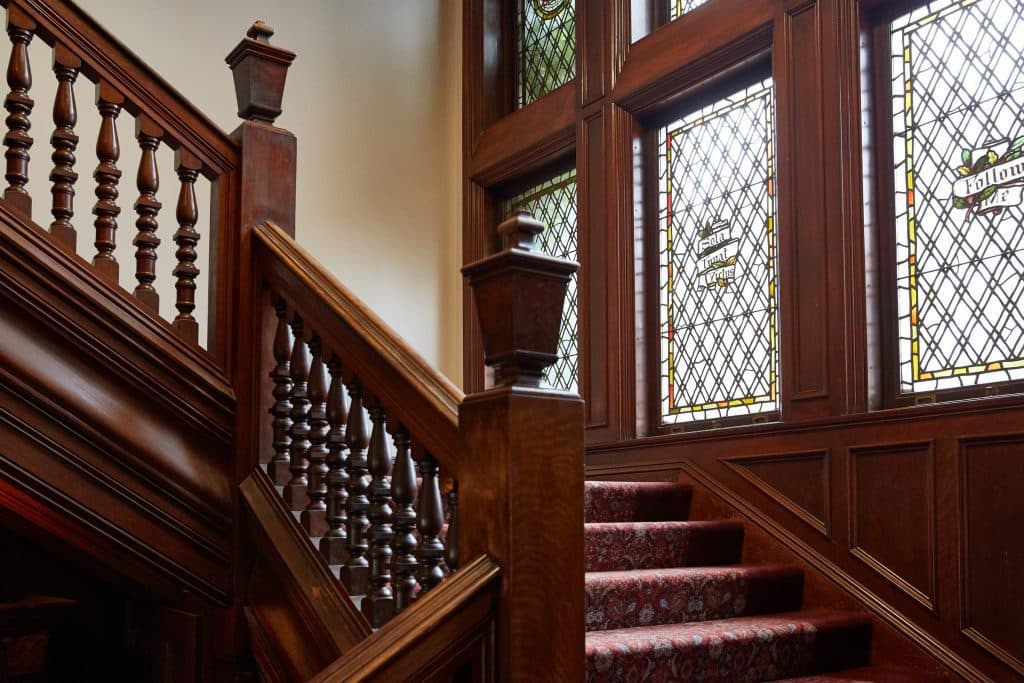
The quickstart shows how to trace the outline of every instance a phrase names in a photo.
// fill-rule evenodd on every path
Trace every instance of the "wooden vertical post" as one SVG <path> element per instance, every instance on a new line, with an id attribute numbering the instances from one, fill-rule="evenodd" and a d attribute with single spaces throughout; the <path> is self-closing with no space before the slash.
<path id="1" fill-rule="evenodd" d="M 269 43 L 273 30 L 262 22 L 256 22 L 225 59 L 234 76 L 239 115 L 244 121 L 231 135 L 241 149 L 240 166 L 214 188 L 213 215 L 233 217 L 210 236 L 212 287 L 208 347 L 223 364 L 232 381 L 237 399 L 234 464 L 234 478 L 238 484 L 258 466 L 261 453 L 274 448 L 268 412 L 275 399 L 269 391 L 268 376 L 274 366 L 273 342 L 278 321 L 253 265 L 251 232 L 254 226 L 270 219 L 292 235 L 295 227 L 295 176 L 296 140 L 292 133 L 273 125 L 281 110 L 286 72 L 295 54 Z M 232 605 L 222 614 L 221 634 L 217 649 L 227 660 L 248 657 L 249 641 L 242 610 L 252 566 L 246 528 L 236 524 L 233 545 Z M 236 498 L 234 519 L 241 519 L 241 505 Z"/>
<path id="2" fill-rule="evenodd" d="M 464 268 L 477 307 L 487 364 L 495 369 L 496 387 L 468 396 L 460 408 L 460 428 L 466 462 L 459 479 L 460 514 L 467 522 L 460 531 L 460 555 L 469 558 L 485 552 L 498 560 L 502 568 L 502 588 L 499 624 L 499 665 L 501 681 L 576 681 L 584 679 L 583 457 L 584 405 L 577 395 L 557 391 L 543 385 L 544 370 L 555 361 L 560 318 L 567 284 L 579 265 L 536 252 L 533 239 L 544 227 L 527 213 L 519 213 L 498 227 L 505 248 Z"/>

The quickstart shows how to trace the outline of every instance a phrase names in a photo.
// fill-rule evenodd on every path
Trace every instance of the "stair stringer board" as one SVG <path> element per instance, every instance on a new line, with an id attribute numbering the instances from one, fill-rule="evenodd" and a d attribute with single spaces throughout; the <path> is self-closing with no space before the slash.
<path id="1" fill-rule="evenodd" d="M 6 522 L 45 544 L 76 548 L 94 564 L 146 591 L 179 598 L 182 588 L 219 604 L 226 601 L 230 583 L 232 433 L 235 403 L 230 384 L 205 352 L 178 339 L 168 324 L 143 311 L 125 292 L 100 280 L 82 259 L 59 250 L 38 227 L 0 201 L 0 395 L 0 510 Z"/>

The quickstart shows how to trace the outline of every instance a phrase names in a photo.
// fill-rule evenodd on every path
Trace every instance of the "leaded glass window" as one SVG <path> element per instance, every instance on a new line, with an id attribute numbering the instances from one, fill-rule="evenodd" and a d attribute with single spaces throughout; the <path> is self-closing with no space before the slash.
<path id="1" fill-rule="evenodd" d="M 577 193 L 576 170 L 573 169 L 529 189 L 505 202 L 503 208 L 505 216 L 522 209 L 528 211 L 538 220 L 545 224 L 546 228 L 537 238 L 538 247 L 543 253 L 578 262 L 577 215 Z M 577 275 L 573 275 L 567 289 L 559 335 L 558 352 L 559 360 L 547 370 L 546 379 L 551 386 L 569 392 L 578 392 L 579 353 L 578 290 Z"/>
<path id="2" fill-rule="evenodd" d="M 774 86 L 769 78 L 688 115 L 659 131 L 659 277 L 661 385 L 661 422 L 676 423 L 741 416 L 778 410 L 778 351 L 774 110 Z"/>
<path id="3" fill-rule="evenodd" d="M 519 107 L 525 106 L 573 79 L 576 71 L 575 56 L 575 0 L 519 0 L 518 65 L 518 88 L 517 103 Z"/>
<path id="4" fill-rule="evenodd" d="M 1024 133 L 1024 0 L 942 0 L 929 3 L 895 20 L 891 26 L 891 82 L 895 196 L 895 238 L 899 384 L 901 393 L 921 392 L 1024 379 Z"/>
<path id="5" fill-rule="evenodd" d="M 673 20 L 708 2 L 710 0 L 669 0 L 669 20 Z"/>

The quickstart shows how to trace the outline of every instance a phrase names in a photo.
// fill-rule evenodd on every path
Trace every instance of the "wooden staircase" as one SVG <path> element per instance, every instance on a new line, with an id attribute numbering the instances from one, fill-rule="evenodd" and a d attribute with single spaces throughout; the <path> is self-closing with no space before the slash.
<path id="1" fill-rule="evenodd" d="M 577 264 L 539 254 L 534 239 L 544 226 L 522 213 L 497 226 L 500 249 L 465 268 L 494 386 L 468 396 L 439 374 L 295 242 L 295 137 L 274 125 L 293 53 L 271 44 L 272 28 L 258 21 L 227 58 L 235 79 L 241 125 L 226 135 L 68 0 L 4 0 L 13 52 L 8 66 L 7 179 L 0 216 L 0 521 L 141 603 L 136 629 L 147 634 L 143 649 L 163 652 L 164 680 L 265 681 L 624 680 L 635 667 L 615 650 L 663 649 L 652 633 L 680 652 L 688 646 L 759 641 L 766 631 L 816 643 L 795 667 L 763 667 L 758 663 L 647 670 L 648 680 L 754 680 L 854 668 L 817 680 L 932 680 L 933 671 L 855 670 L 913 650 L 889 631 L 878 640 L 878 616 L 824 604 L 803 612 L 808 568 L 783 557 L 756 568 L 745 560 L 749 527 L 726 516 L 689 521 L 691 488 L 584 484 L 584 407 L 579 397 L 543 386 L 543 371 L 555 360 L 563 297 Z M 34 114 L 28 44 L 37 39 L 54 49 L 52 165 L 28 134 Z M 75 170 L 77 93 L 85 80 L 95 85 L 99 129 L 96 169 Z M 174 224 L 175 314 L 164 321 L 154 283 L 167 225 Z M 666 585 L 673 596 L 694 590 L 707 610 L 682 603 L 650 604 L 656 624 L 636 611 L 612 609 L 624 590 L 652 597 Z M 135 285 L 123 290 L 115 254 L 129 203 L 135 211 Z M 122 185 L 118 120 L 133 118 L 140 159 L 134 193 Z M 171 220 L 159 200 L 158 150 L 173 148 L 177 203 Z M 0 608 L 0 623 L 24 625 L 59 603 L 30 600 Z M 29 173 L 50 173 L 49 226 L 27 189 Z M 209 234 L 200 225 L 196 184 L 210 183 Z M 194 311 L 198 292 L 210 298 L 206 347 Z M 729 584 L 749 592 L 712 606 L 708 590 Z M 74 206 L 91 171 L 92 220 Z M 208 246 L 212 273 L 200 273 L 197 253 Z M 645 628 L 646 645 L 620 647 Z"/>

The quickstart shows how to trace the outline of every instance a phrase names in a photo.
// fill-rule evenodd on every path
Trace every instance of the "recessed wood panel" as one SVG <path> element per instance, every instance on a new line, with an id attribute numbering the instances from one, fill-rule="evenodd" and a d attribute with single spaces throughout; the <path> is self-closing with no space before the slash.
<path id="1" fill-rule="evenodd" d="M 907 594 L 930 609 L 935 609 L 936 562 L 934 457 L 931 442 L 854 448 L 850 450 L 850 552 Z"/>
<path id="2" fill-rule="evenodd" d="M 1019 672 L 1024 674 L 1024 547 L 1020 540 L 1024 529 L 1024 504 L 1021 494 L 1024 489 L 1024 436 L 991 440 L 964 441 L 961 448 L 961 493 L 964 571 L 962 588 L 964 603 L 963 622 L 967 635 Z"/>
<path id="3" fill-rule="evenodd" d="M 803 453 L 768 456 L 729 458 L 722 461 L 778 503 L 822 533 L 829 534 L 828 452 L 823 450 Z"/>

